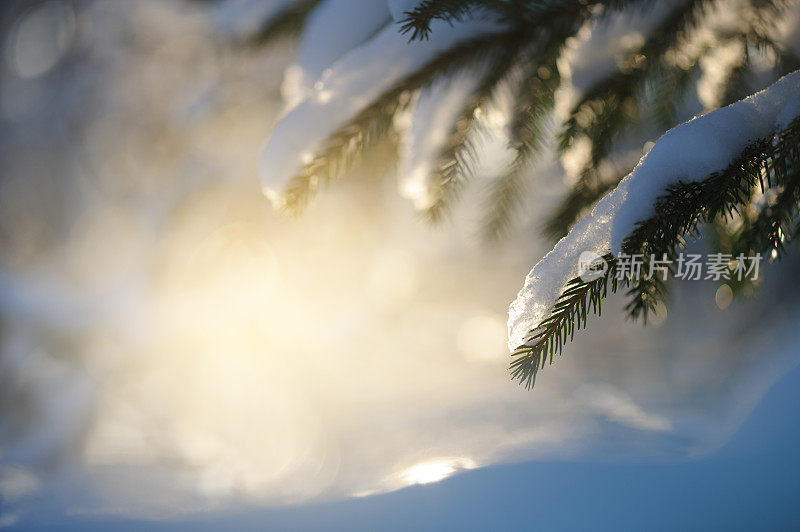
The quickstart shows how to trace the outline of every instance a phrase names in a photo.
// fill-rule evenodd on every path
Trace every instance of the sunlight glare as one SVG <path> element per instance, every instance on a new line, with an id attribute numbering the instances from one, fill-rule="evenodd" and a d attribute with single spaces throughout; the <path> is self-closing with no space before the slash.
<path id="1" fill-rule="evenodd" d="M 477 467 L 474 461 L 467 458 L 440 458 L 415 464 L 404 471 L 400 475 L 406 485 L 425 484 L 438 482 L 452 475 L 460 470 L 467 469 L 473 469 Z"/>

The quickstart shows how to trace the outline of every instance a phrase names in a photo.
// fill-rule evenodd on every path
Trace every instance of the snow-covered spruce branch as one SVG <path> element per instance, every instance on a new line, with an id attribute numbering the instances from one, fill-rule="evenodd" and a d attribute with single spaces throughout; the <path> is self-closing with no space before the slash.
<path id="1" fill-rule="evenodd" d="M 617 281 L 615 254 L 642 255 L 647 269 L 648 257 L 671 257 L 684 246 L 687 237 L 698 235 L 701 225 L 721 217 L 729 218 L 753 207 L 753 192 L 775 192 L 776 200 L 762 209 L 752 222 L 745 219 L 734 248 L 737 253 L 760 253 L 783 249 L 783 240 L 797 235 L 800 228 L 798 212 L 800 193 L 800 70 L 785 77 L 763 91 L 734 104 L 692 120 L 665 133 L 631 173 L 561 240 L 531 271 L 522 290 L 509 309 L 509 346 L 512 350 L 511 376 L 532 387 L 538 371 L 560 351 L 576 330 L 585 326 L 589 311 L 600 312 L 602 298 L 622 285 L 628 287 L 630 317 L 645 317 L 664 297 L 666 284 L 658 275 Z M 604 275 L 590 282 L 581 281 L 578 260 L 585 250 L 602 255 L 609 266 Z"/>
<path id="2" fill-rule="evenodd" d="M 480 14 L 493 17 L 500 22 L 524 23 L 530 26 L 549 25 L 561 18 L 574 18 L 582 15 L 586 17 L 595 6 L 602 5 L 610 10 L 616 11 L 634 5 L 644 3 L 648 0 L 569 0 L 561 2 L 546 2 L 530 0 L 424 0 L 412 3 L 414 8 L 404 12 L 405 17 L 400 21 L 402 33 L 409 35 L 411 41 L 429 39 L 431 32 L 431 24 L 437 19 L 451 24 L 462 21 Z"/>
<path id="3" fill-rule="evenodd" d="M 792 52 L 768 37 L 765 28 L 771 28 L 790 5 L 789 1 L 767 2 L 752 0 L 741 3 L 742 18 L 749 21 L 749 26 L 738 33 L 722 29 L 707 32 L 713 23 L 718 2 L 711 0 L 689 0 L 676 3 L 649 33 L 643 44 L 634 50 L 637 60 L 624 63 L 614 72 L 591 86 L 571 109 L 559 135 L 559 149 L 563 154 L 580 137 L 591 139 L 591 148 L 572 188 L 545 225 L 544 232 L 555 241 L 564 236 L 575 221 L 632 170 L 630 166 L 617 168 L 611 176 L 601 176 L 600 168 L 609 160 L 617 141 L 633 128 L 652 119 L 665 130 L 679 123 L 680 107 L 699 75 L 701 61 L 715 50 L 736 45 L 742 55 L 730 70 L 720 93 L 719 105 L 728 105 L 751 93 L 745 82 L 751 60 L 748 46 L 771 52 L 782 67 L 778 70 L 784 74 L 800 68 L 800 64 L 794 65 Z M 684 64 L 675 61 L 676 50 L 682 55 Z M 689 44 L 699 39 L 704 44 Z"/>
<path id="4" fill-rule="evenodd" d="M 545 148 L 547 142 L 549 117 L 555 105 L 555 95 L 561 81 L 557 61 L 561 49 L 559 45 L 549 48 L 545 47 L 540 57 L 525 63 L 522 71 L 524 79 L 517 88 L 515 95 L 515 107 L 520 110 L 515 116 L 509 130 L 510 145 L 517 147 L 513 160 L 504 173 L 496 177 L 489 193 L 488 209 L 482 220 L 482 229 L 485 240 L 499 240 L 508 233 L 512 225 L 512 218 L 516 211 L 522 208 L 528 166 Z"/>
<path id="5" fill-rule="evenodd" d="M 585 327 L 590 310 L 600 316 L 603 298 L 607 296 L 609 285 L 611 285 L 612 292 L 616 292 L 618 284 L 615 273 L 616 260 L 610 253 L 601 258 L 609 265 L 602 277 L 586 282 L 578 276 L 570 280 L 556 302 L 549 316 L 534 329 L 529 332 L 524 344 L 520 345 L 512 352 L 511 375 L 529 388 L 533 387 L 538 370 L 544 367 L 546 360 L 553 361 L 554 354 L 560 353 L 568 338 L 573 340 L 575 331 Z"/>
<path id="6" fill-rule="evenodd" d="M 648 86 L 670 86 L 672 93 L 662 100 L 669 102 L 679 101 L 678 95 L 687 92 L 692 76 L 686 74 L 668 85 L 664 80 L 653 81 L 667 72 L 678 71 L 683 74 L 689 71 L 668 64 L 667 54 L 678 46 L 680 40 L 684 39 L 702 23 L 711 2 L 707 0 L 689 0 L 673 8 L 650 33 L 647 39 L 636 51 L 635 57 L 645 59 L 632 61 L 590 87 L 572 107 L 558 135 L 558 149 L 563 155 L 581 136 L 592 140 L 590 153 L 578 173 L 577 179 L 571 191 L 559 206 L 545 226 L 545 233 L 556 241 L 565 235 L 584 210 L 591 206 L 630 171 L 630 166 L 615 174 L 612 179 L 600 179 L 598 168 L 609 156 L 617 140 L 645 117 L 652 104 L 649 98 L 642 98 Z M 664 128 L 675 125 L 671 120 Z"/>
<path id="7" fill-rule="evenodd" d="M 660 66 L 665 52 L 675 47 L 681 37 L 687 33 L 701 21 L 710 0 L 689 0 L 673 9 L 650 34 L 644 44 L 636 50 L 636 57 L 651 59 L 639 61 L 635 60 L 599 82 L 585 92 L 581 98 L 572 108 L 559 136 L 559 149 L 562 153 L 569 148 L 579 136 L 584 135 L 599 141 L 592 144 L 592 155 L 582 172 L 587 172 L 599 162 L 609 148 L 613 138 L 621 132 L 617 124 L 628 122 L 624 115 L 635 112 L 631 104 L 635 96 L 643 90 L 643 85 Z"/>
<path id="8" fill-rule="evenodd" d="M 528 1 L 448 1 L 388 0 L 384 3 L 362 0 L 343 14 L 357 12 L 367 20 L 356 33 L 328 22 L 342 7 L 330 0 L 310 11 L 301 36 L 295 67 L 303 75 L 261 158 L 265 191 L 273 202 L 296 213 L 323 184 L 343 174 L 359 154 L 387 137 L 401 144 L 402 190 L 435 220 L 468 179 L 483 108 L 502 107 L 499 95 L 513 95 L 504 132 L 516 157 L 492 188 L 483 233 L 496 238 L 507 231 L 512 211 L 521 207 L 531 175 L 527 170 L 549 138 L 549 118 L 563 118 L 559 147 L 574 164 L 577 181 L 546 227 L 551 237 L 571 231 L 533 270 L 509 313 L 509 347 L 516 352 L 512 372 L 530 385 L 546 354 L 559 352 L 589 310 L 597 308 L 608 287 L 576 282 L 578 252 L 587 251 L 612 258 L 626 249 L 643 256 L 671 254 L 706 221 L 717 234 L 719 250 L 781 251 L 782 242 L 796 230 L 798 185 L 796 181 L 796 125 L 780 109 L 797 98 L 798 73 L 791 74 L 766 91 L 670 130 L 634 170 L 622 151 L 636 137 L 651 138 L 653 125 L 663 130 L 699 108 L 685 101 L 690 91 L 700 95 L 702 62 L 722 47 L 731 58 L 712 101 L 701 102 L 705 110 L 728 104 L 753 90 L 743 80 L 764 69 L 749 58 L 756 55 L 777 79 L 794 60 L 793 51 L 784 47 L 776 22 L 800 4 L 797 0 L 765 1 L 684 0 L 656 5 L 645 0 L 536 2 Z M 604 23 L 622 22 L 636 5 L 649 6 L 648 24 L 638 24 L 642 39 L 621 49 L 620 59 L 584 87 L 575 79 L 572 53 L 594 40 L 602 47 Z M 642 320 L 665 295 L 667 283 L 658 278 L 623 282 L 631 298 L 627 313 Z M 431 34 L 410 44 L 400 27 L 417 16 L 415 28 Z M 767 180 L 763 185 L 775 201 L 765 206 L 754 198 L 758 176 Z M 741 23 L 731 27 L 718 20 L 719 10 L 730 10 Z M 724 221 L 738 210 L 736 230 Z M 281 0 L 281 5 L 305 5 L 305 0 Z M 593 212 L 578 223 L 574 222 L 596 203 Z"/>
<path id="9" fill-rule="evenodd" d="M 438 155 L 433 174 L 427 179 L 434 184 L 430 200 L 425 212 L 430 221 L 439 221 L 447 208 L 463 186 L 464 176 L 471 174 L 477 148 L 474 142 L 475 133 L 481 129 L 481 125 L 476 118 L 479 110 L 493 100 L 494 94 L 500 84 L 512 74 L 520 56 L 531 41 L 531 36 L 525 32 L 513 31 L 502 46 L 494 47 L 487 55 L 482 68 L 486 70 L 463 106 L 459 115 L 452 126 L 446 142 Z"/>
<path id="10" fill-rule="evenodd" d="M 423 0 L 410 10 L 405 12 L 405 17 L 401 22 L 401 33 L 409 35 L 410 40 L 428 39 L 431 32 L 431 23 L 435 20 L 442 20 L 449 23 L 459 22 L 470 16 L 474 8 L 481 4 L 481 1 L 469 0 Z"/>
<path id="11" fill-rule="evenodd" d="M 405 182 L 400 187 L 431 220 L 440 218 L 470 178 L 475 143 L 480 143 L 481 110 L 501 106 L 506 89 L 517 95 L 508 114 L 507 136 L 515 159 L 488 190 L 481 232 L 490 239 L 506 235 L 517 212 L 522 212 L 533 173 L 529 171 L 551 134 L 546 127 L 552 117 L 564 120 L 559 138 L 576 175 L 572 189 L 550 217 L 544 231 L 555 240 L 564 235 L 580 216 L 629 173 L 632 166 L 624 151 L 633 137 L 652 137 L 652 125 L 665 130 L 701 110 L 690 103 L 706 68 L 700 63 L 717 49 L 732 49 L 734 54 L 715 103 L 700 102 L 709 109 L 730 103 L 753 91 L 749 83 L 765 61 L 772 62 L 776 78 L 797 68 L 795 55 L 783 45 L 776 23 L 798 5 L 798 0 L 745 0 L 727 5 L 726 0 L 679 0 L 658 5 L 647 0 L 534 2 L 527 0 L 478 1 L 360 0 L 335 1 L 279 0 L 263 15 L 251 41 L 271 41 L 273 35 L 292 34 L 302 27 L 297 55 L 283 83 L 288 108 L 262 155 L 265 193 L 277 204 L 297 213 L 322 185 L 343 174 L 361 153 L 387 137 L 412 146 L 399 156 Z M 586 86 L 574 86 L 570 66 L 572 46 L 597 30 L 601 47 L 604 23 L 623 20 L 639 6 L 647 8 L 649 22 L 627 22 L 642 32 L 643 40 L 620 51 L 620 60 Z M 437 121 L 417 109 L 418 103 L 435 93 L 443 108 L 462 97 L 461 110 L 437 115 Z M 401 27 L 413 21 L 431 35 L 411 43 Z M 723 8 L 742 23 L 733 28 L 718 19 Z M 358 15 L 361 24 L 343 29 L 335 21 Z M 465 84 L 450 83 L 462 75 L 476 81 L 464 96 Z M 400 113 L 414 117 L 413 129 L 407 120 L 391 120 Z M 231 0 L 222 0 L 223 13 L 239 5 Z"/>
<path id="12" fill-rule="evenodd" d="M 369 104 L 325 139 L 312 157 L 303 163 L 284 187 L 283 194 L 267 191 L 284 208 L 292 212 L 300 212 L 321 185 L 344 174 L 358 155 L 381 140 L 391 130 L 392 120 L 409 102 L 413 91 L 427 87 L 439 79 L 446 78 L 465 68 L 473 67 L 479 70 L 500 52 L 518 48 L 525 33 L 521 28 L 499 29 L 458 43 L 436 55 L 417 70 L 398 80 L 379 95 Z M 497 77 L 492 74 L 490 83 L 482 83 L 472 101 L 473 108 L 482 102 L 497 82 Z M 467 141 L 466 136 L 462 135 L 460 140 L 452 141 L 448 151 L 452 157 L 463 156 L 463 150 L 459 149 Z M 439 179 L 444 186 L 451 182 L 454 178 L 448 174 Z M 453 159 L 448 159 L 442 165 L 451 163 Z M 464 112 L 464 116 L 473 114 Z M 271 155 L 265 151 L 265 157 Z"/>

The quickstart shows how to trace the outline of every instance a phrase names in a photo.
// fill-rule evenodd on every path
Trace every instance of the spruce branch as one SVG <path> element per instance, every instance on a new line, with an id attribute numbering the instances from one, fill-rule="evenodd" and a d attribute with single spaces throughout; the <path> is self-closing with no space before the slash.
<path id="1" fill-rule="evenodd" d="M 508 234 L 512 226 L 512 220 L 516 212 L 523 208 L 523 199 L 526 189 L 526 180 L 525 171 L 528 165 L 518 151 L 509 169 L 503 174 L 495 178 L 488 191 L 488 205 L 481 224 L 481 232 L 483 239 L 488 242 L 498 242 Z"/>
<path id="2" fill-rule="evenodd" d="M 800 146 L 800 128 L 790 128 L 781 134 L 776 141 L 777 157 L 772 158 L 770 167 L 765 168 L 764 175 L 765 197 L 768 203 L 762 207 L 755 217 L 744 217 L 741 228 L 732 237 L 732 253 L 736 254 L 773 253 L 782 256 L 785 252 L 785 242 L 794 236 L 800 223 Z M 774 193 L 774 201 L 768 200 Z"/>
<path id="3" fill-rule="evenodd" d="M 729 166 L 701 181 L 679 182 L 667 188 L 654 205 L 654 215 L 638 223 L 622 243 L 621 253 L 641 256 L 647 262 L 651 256 L 673 258 L 680 249 L 684 249 L 688 239 L 698 235 L 703 224 L 719 219 L 731 219 L 747 207 L 755 189 L 777 189 L 778 198 L 772 206 L 779 208 L 767 211 L 765 225 L 754 228 L 753 232 L 766 237 L 758 246 L 758 251 L 779 245 L 789 235 L 796 235 L 800 229 L 800 217 L 798 213 L 800 194 L 800 117 L 782 131 L 750 143 Z M 533 385 L 537 372 L 544 367 L 545 354 L 561 354 L 568 335 L 571 339 L 575 329 L 585 328 L 588 309 L 585 297 L 590 296 L 591 308 L 599 310 L 600 302 L 591 298 L 605 298 L 609 284 L 613 293 L 623 284 L 629 288 L 627 295 L 630 301 L 626 307 L 630 318 L 645 318 L 665 296 L 667 283 L 657 275 L 616 280 L 616 257 L 608 255 L 603 259 L 610 265 L 603 277 L 587 283 L 579 278 L 570 280 L 548 316 L 531 330 L 525 342 L 513 351 L 510 370 L 512 377 L 528 387 Z M 774 230 L 776 221 L 780 230 Z M 781 236 L 776 243 L 775 235 Z"/>
<path id="4" fill-rule="evenodd" d="M 571 111 L 559 135 L 559 150 L 565 152 L 579 136 L 586 136 L 592 141 L 592 155 L 586 167 L 596 166 L 608 152 L 612 143 L 625 128 L 639 117 L 640 111 L 637 99 L 643 94 L 646 80 L 654 73 L 659 65 L 666 63 L 665 54 L 676 46 L 679 41 L 702 21 L 710 0 L 689 0 L 675 8 L 651 33 L 643 46 L 630 54 L 631 60 L 613 75 L 602 80 L 587 91 Z"/>
<path id="5" fill-rule="evenodd" d="M 747 204 L 754 188 L 760 184 L 763 170 L 775 160 L 780 157 L 780 153 L 772 149 L 772 137 L 758 140 L 750 144 L 735 161 L 724 170 L 713 174 L 703 181 L 687 183 L 680 182 L 667 188 L 666 193 L 654 205 L 655 215 L 647 220 L 639 223 L 623 243 L 622 252 L 631 255 L 641 255 L 647 268 L 651 256 L 661 257 L 665 255 L 673 261 L 677 250 L 684 248 L 687 238 L 698 237 L 703 224 L 713 221 L 719 217 L 726 218 L 731 217 Z M 629 317 L 635 320 L 641 317 L 645 322 L 649 312 L 653 311 L 658 303 L 663 301 L 666 291 L 666 283 L 656 275 L 639 279 L 633 284 L 627 295 L 630 301 L 626 307 Z"/>
<path id="6" fill-rule="evenodd" d="M 531 163 L 545 147 L 550 128 L 548 119 L 555 104 L 555 93 L 562 82 L 557 61 L 567 39 L 577 31 L 578 25 L 567 24 L 560 28 L 554 28 L 547 37 L 546 45 L 537 47 L 536 52 L 528 55 L 520 66 L 523 78 L 518 84 L 514 100 L 517 111 L 511 121 L 509 145 L 515 149 L 515 156 L 506 172 L 495 179 L 489 190 L 489 204 L 482 223 L 484 240 L 497 241 L 506 235 L 511 225 L 511 220 L 517 210 L 522 206 L 524 189 L 527 180 L 526 171 Z"/>
<path id="7" fill-rule="evenodd" d="M 691 53 L 681 44 L 703 21 L 712 2 L 705 0 L 689 1 L 675 9 L 661 22 L 635 56 L 642 61 L 629 65 L 594 86 L 574 107 L 559 136 L 559 149 L 565 151 L 579 135 L 587 136 L 591 143 L 591 152 L 572 189 L 545 225 L 545 234 L 556 240 L 563 236 L 582 213 L 589 208 L 625 176 L 626 172 L 619 173 L 614 180 L 599 179 L 597 168 L 608 159 L 613 144 L 627 128 L 649 115 L 663 128 L 673 127 L 680 119 L 677 109 L 697 75 L 700 59 L 713 49 L 709 42 Z M 742 46 L 743 57 L 726 78 L 721 101 L 722 106 L 732 103 L 750 93 L 744 80 L 749 67 L 747 47 Z M 745 41 L 745 34 L 716 35 L 717 45 L 727 45 L 735 41 Z M 679 65 L 673 57 L 677 52 L 684 57 Z"/>
<path id="8" fill-rule="evenodd" d="M 310 162 L 300 169 L 290 182 L 284 204 L 289 211 L 299 212 L 318 188 L 340 175 L 356 161 L 361 151 L 372 147 L 393 130 L 390 117 L 404 108 L 409 96 L 433 82 L 465 68 L 493 67 L 481 73 L 489 82 L 467 105 L 453 126 L 432 181 L 440 185 L 434 189 L 435 203 L 427 212 L 429 219 L 438 220 L 457 194 L 474 163 L 475 143 L 480 130 L 473 115 L 488 100 L 506 72 L 521 67 L 526 61 L 538 68 L 552 63 L 540 49 L 561 51 L 564 41 L 589 21 L 601 19 L 610 13 L 652 4 L 651 0 L 423 0 L 402 20 L 400 31 L 410 34 L 412 40 L 427 37 L 432 20 L 444 20 L 451 23 L 477 17 L 491 17 L 506 29 L 456 45 L 439 55 L 426 66 L 397 83 L 331 135 Z M 554 215 L 546 230 L 552 235 L 560 234 L 614 182 L 600 184 L 595 169 L 607 159 L 620 135 L 643 118 L 645 108 L 651 108 L 665 128 L 677 122 L 676 104 L 695 78 L 697 56 L 688 68 L 667 59 L 669 53 L 683 52 L 680 43 L 704 20 L 706 8 L 715 0 L 687 0 L 673 9 L 650 35 L 643 46 L 630 54 L 633 60 L 588 91 L 572 111 L 558 138 L 562 150 L 581 135 L 591 140 L 591 154 L 578 179 L 576 187 Z M 489 195 L 484 235 L 496 239 L 507 233 L 513 213 L 519 209 L 527 175 L 525 171 L 540 150 L 538 141 L 528 145 L 517 138 L 524 122 L 533 140 L 541 137 L 542 113 L 535 103 L 519 102 L 512 120 L 512 144 L 518 151 L 507 172 L 493 183 Z M 754 46 L 773 51 L 781 62 L 793 62 L 792 54 L 770 38 L 777 21 L 791 1 L 744 0 L 749 9 L 744 32 L 736 35 Z M 269 20 L 249 42 L 263 44 L 298 31 L 320 0 L 306 0 L 294 4 Z M 747 64 L 731 71 L 723 104 L 736 99 L 744 88 Z M 513 49 L 526 41 L 538 44 L 528 58 Z M 658 84 L 662 92 L 654 97 L 651 88 Z"/>
<path id="9" fill-rule="evenodd" d="M 465 69 L 479 67 L 484 64 L 484 59 L 495 50 L 503 47 L 509 42 L 515 41 L 524 33 L 518 28 L 477 37 L 461 43 L 439 54 L 420 69 L 401 80 L 377 98 L 343 126 L 328 137 L 309 163 L 305 164 L 289 182 L 284 198 L 284 209 L 295 214 L 301 212 L 320 187 L 341 176 L 358 158 L 363 151 L 383 139 L 388 132 L 392 131 L 392 120 L 395 114 L 406 107 L 415 91 L 428 87 L 440 79 L 445 78 Z"/>
<path id="10" fill-rule="evenodd" d="M 482 223 L 484 238 L 491 241 L 499 240 L 509 232 L 513 215 L 522 205 L 526 177 L 525 173 L 531 162 L 544 148 L 549 130 L 549 117 L 555 102 L 555 92 L 560 82 L 557 64 L 553 63 L 539 67 L 536 73 L 528 73 L 517 97 L 517 106 L 520 110 L 511 129 L 511 143 L 516 149 L 514 158 L 506 172 L 496 178 L 490 188 L 488 207 Z"/>
<path id="11" fill-rule="evenodd" d="M 596 4 L 596 0 L 585 2 L 573 0 L 565 2 L 550 2 L 515 0 L 423 0 L 412 10 L 405 13 L 406 18 L 400 21 L 402 34 L 410 34 L 410 41 L 428 39 L 431 31 L 430 25 L 435 20 L 442 20 L 450 24 L 474 17 L 476 12 L 480 11 L 485 14 L 493 13 L 498 22 L 515 25 L 525 25 L 532 31 L 546 20 L 553 23 L 557 17 L 568 17 L 587 9 L 589 3 Z"/>
<path id="12" fill-rule="evenodd" d="M 524 103 L 514 117 L 512 145 L 517 149 L 516 157 L 507 174 L 498 180 L 492 191 L 492 206 L 484 235 L 500 236 L 507 228 L 511 210 L 518 200 L 522 184 L 522 171 L 528 159 L 541 149 L 541 127 L 538 123 L 553 106 L 553 95 L 559 83 L 556 62 L 566 40 L 577 32 L 588 13 L 585 9 L 572 6 L 570 12 L 581 16 L 563 17 L 540 27 L 532 26 L 523 15 L 532 8 L 529 2 L 482 2 L 482 7 L 499 11 L 505 16 L 504 20 L 518 35 L 488 57 L 489 70 L 454 124 L 448 144 L 440 155 L 438 169 L 431 180 L 438 184 L 433 204 L 426 211 L 427 217 L 434 222 L 439 220 L 470 174 L 475 152 L 474 137 L 481 131 L 476 119 L 477 112 L 486 103 L 490 102 L 497 87 L 509 78 L 516 68 L 528 72 L 523 84 L 529 89 Z M 458 14 L 465 14 L 469 12 L 464 2 L 437 3 L 440 8 L 446 4 L 453 9 L 460 6 L 465 8 Z M 424 3 L 418 7 L 425 11 L 433 6 Z M 541 87 L 534 87 L 537 82 Z"/>
<path id="13" fill-rule="evenodd" d="M 681 65 L 675 63 L 654 65 L 646 83 L 646 104 L 649 114 L 658 126 L 665 130 L 670 128 L 680 121 L 679 110 L 692 85 L 700 74 L 700 61 L 713 49 L 709 43 L 698 48 L 696 53 L 686 56 L 686 63 Z M 724 101 L 725 105 L 734 101 Z"/>
<path id="14" fill-rule="evenodd" d="M 544 225 L 543 234 L 553 241 L 557 241 L 567 234 L 574 223 L 592 206 L 603 196 L 615 187 L 627 173 L 631 170 L 627 167 L 625 172 L 620 172 L 611 179 L 600 179 L 595 172 L 585 173 L 562 201 Z"/>
<path id="15" fill-rule="evenodd" d="M 547 359 L 551 365 L 555 354 L 560 355 L 565 344 L 574 338 L 575 331 L 586 327 L 589 312 L 600 315 L 602 311 L 602 301 L 607 295 L 609 284 L 613 293 L 617 288 L 615 260 L 611 254 L 602 257 L 608 266 L 604 274 L 598 278 L 587 282 L 578 277 L 571 279 L 554 306 L 549 316 L 530 332 L 524 343 L 513 351 L 510 369 L 512 378 L 518 380 L 529 389 L 534 385 L 538 371 L 544 368 Z"/>
<path id="16" fill-rule="evenodd" d="M 452 128 L 446 145 L 438 157 L 438 164 L 431 181 L 436 184 L 434 202 L 424 211 L 429 220 L 436 222 L 441 220 L 445 211 L 458 194 L 466 181 L 471 175 L 477 147 L 475 143 L 477 137 L 483 133 L 479 117 L 484 108 L 493 101 L 500 86 L 507 81 L 531 37 L 520 32 L 505 44 L 488 54 L 482 68 L 483 72 L 481 80 L 468 99 Z"/>
<path id="17" fill-rule="evenodd" d="M 395 115 L 409 103 L 412 95 L 407 91 L 398 91 L 370 105 L 333 134 L 327 138 L 321 150 L 291 179 L 284 192 L 282 208 L 291 213 L 298 214 L 302 211 L 321 186 L 351 169 L 365 151 L 375 146 L 391 132 Z"/>
<path id="18" fill-rule="evenodd" d="M 450 23 L 459 22 L 470 16 L 474 8 L 483 2 L 466 0 L 423 0 L 414 9 L 405 13 L 406 18 L 400 21 L 402 34 L 410 34 L 409 41 L 428 39 L 430 34 L 430 24 L 435 20 L 442 20 Z"/>
<path id="19" fill-rule="evenodd" d="M 595 11 L 601 16 L 606 13 L 622 10 L 634 6 L 652 3 L 653 0 L 498 0 L 423 0 L 413 9 L 405 13 L 406 17 L 400 21 L 402 34 L 410 34 L 410 41 L 429 38 L 433 20 L 441 20 L 451 23 L 460 21 L 473 16 L 480 11 L 487 15 L 492 14 L 498 22 L 510 24 L 522 24 L 534 31 L 551 24 L 557 24 L 567 19 L 586 18 Z M 605 8 L 601 10 L 595 10 L 599 7 Z"/>

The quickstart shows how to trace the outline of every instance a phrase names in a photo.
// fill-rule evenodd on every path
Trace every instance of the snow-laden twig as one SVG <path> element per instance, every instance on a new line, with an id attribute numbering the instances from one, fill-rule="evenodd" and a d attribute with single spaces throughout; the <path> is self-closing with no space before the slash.
<path id="1" fill-rule="evenodd" d="M 324 79 L 317 84 L 315 92 L 291 111 L 276 127 L 261 156 L 261 169 L 264 192 L 273 201 L 281 199 L 287 184 L 298 171 L 314 157 L 331 135 L 351 118 L 408 76 L 421 69 L 438 55 L 459 43 L 498 31 L 501 27 L 497 24 L 481 21 L 470 21 L 450 26 L 444 22 L 437 23 L 437 33 L 435 38 L 409 46 L 406 39 L 390 24 L 370 40 L 353 50 L 331 66 Z"/>

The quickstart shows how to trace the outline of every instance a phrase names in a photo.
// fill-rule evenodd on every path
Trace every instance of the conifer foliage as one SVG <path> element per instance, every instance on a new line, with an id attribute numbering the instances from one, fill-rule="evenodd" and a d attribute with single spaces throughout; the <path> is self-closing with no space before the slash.
<path id="1" fill-rule="evenodd" d="M 514 100 L 507 133 L 514 160 L 488 191 L 483 230 L 488 239 L 506 236 L 519 212 L 524 210 L 535 160 L 551 145 L 563 156 L 575 157 L 576 146 L 588 146 L 562 202 L 556 206 L 542 231 L 556 241 L 604 195 L 632 170 L 631 163 L 620 162 L 624 146 L 651 138 L 707 109 L 685 104 L 697 95 L 704 61 L 715 61 L 713 54 L 723 48 L 731 50 L 713 106 L 723 107 L 800 68 L 800 58 L 779 39 L 781 18 L 798 10 L 792 0 L 677 0 L 666 3 L 649 0 L 426 0 L 412 3 L 401 19 L 389 22 L 408 38 L 408 48 L 435 37 L 435 20 L 455 25 L 471 20 L 491 21 L 497 29 L 454 44 L 368 102 L 309 156 L 285 189 L 282 205 L 289 211 L 299 212 L 322 185 L 343 175 L 360 153 L 393 135 L 397 116 L 413 104 L 415 95 L 437 82 L 466 72 L 478 79 L 451 128 L 428 181 L 435 186 L 426 213 L 431 220 L 440 220 L 470 178 L 476 157 L 475 142 L 480 136 L 480 110 L 493 103 L 501 89 L 509 88 Z M 782 256 L 786 242 L 798 235 L 798 200 L 800 196 L 800 123 L 797 119 L 768 136 L 754 140 L 724 169 L 702 179 L 670 185 L 654 205 L 654 216 L 639 222 L 623 242 L 622 252 L 649 257 L 674 257 L 689 238 L 699 237 L 703 231 L 717 232 L 713 241 L 727 253 L 763 253 Z M 668 281 L 661 277 L 618 277 L 616 256 L 608 254 L 606 274 L 588 283 L 577 277 L 568 283 L 547 317 L 531 330 L 524 342 L 512 352 L 511 375 L 530 387 L 539 371 L 586 323 L 589 312 L 599 313 L 604 296 L 625 287 L 630 318 L 645 320 L 666 294 Z M 564 54 L 576 37 L 622 15 L 651 21 L 641 40 L 627 47 L 617 58 L 615 67 L 593 81 L 570 105 L 555 130 L 551 124 L 559 90 L 569 83 L 563 71 Z M 251 39 L 254 44 L 270 43 L 277 37 L 301 32 L 304 21 L 321 2 L 306 0 L 292 3 L 269 21 Z"/>

